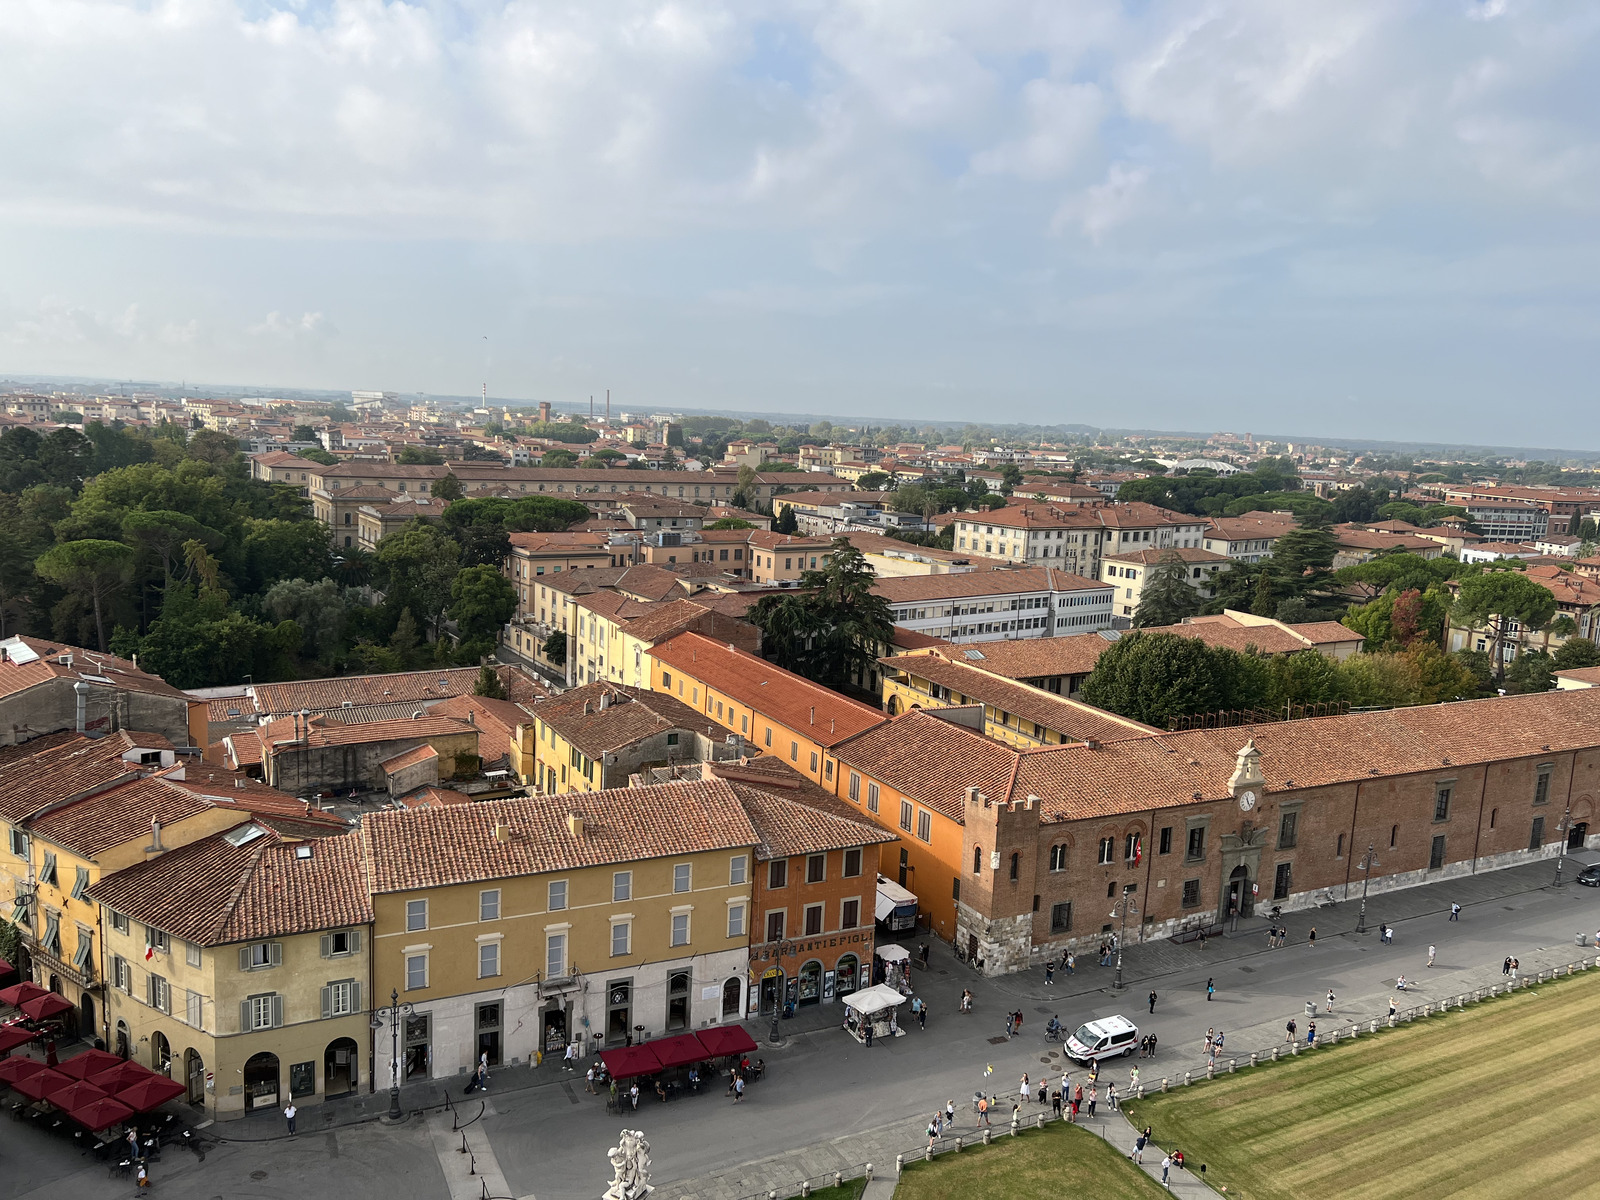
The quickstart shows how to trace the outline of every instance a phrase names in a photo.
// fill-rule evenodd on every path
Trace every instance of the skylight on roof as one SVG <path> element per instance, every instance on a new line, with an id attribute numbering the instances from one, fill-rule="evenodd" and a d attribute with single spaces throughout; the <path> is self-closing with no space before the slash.
<path id="1" fill-rule="evenodd" d="M 265 831 L 257 825 L 250 824 L 223 833 L 224 840 L 236 847 L 244 845 L 264 835 Z"/>
<path id="2" fill-rule="evenodd" d="M 986 657 L 980 650 L 971 649 L 964 651 L 964 657 L 970 660 L 981 660 Z"/>

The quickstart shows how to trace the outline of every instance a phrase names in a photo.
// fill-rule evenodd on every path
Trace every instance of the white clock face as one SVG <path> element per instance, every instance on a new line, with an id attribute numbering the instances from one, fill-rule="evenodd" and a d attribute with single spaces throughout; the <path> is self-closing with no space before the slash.
<path id="1" fill-rule="evenodd" d="M 1255 805 L 1257 797 L 1253 790 L 1246 790 L 1239 795 L 1239 804 L 1242 811 L 1250 811 Z"/>

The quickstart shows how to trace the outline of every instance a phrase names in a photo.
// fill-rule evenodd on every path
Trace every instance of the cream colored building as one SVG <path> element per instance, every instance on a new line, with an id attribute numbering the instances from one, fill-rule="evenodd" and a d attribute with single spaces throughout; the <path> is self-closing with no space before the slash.
<path id="1" fill-rule="evenodd" d="M 263 825 L 247 822 L 106 877 L 88 892 L 101 910 L 106 931 L 104 957 L 111 1048 L 187 1085 L 186 1100 L 214 1118 L 236 1117 L 257 1109 L 280 1109 L 292 1098 L 299 1107 L 371 1086 L 369 994 L 372 913 L 361 870 L 359 841 L 352 835 L 289 844 Z"/>

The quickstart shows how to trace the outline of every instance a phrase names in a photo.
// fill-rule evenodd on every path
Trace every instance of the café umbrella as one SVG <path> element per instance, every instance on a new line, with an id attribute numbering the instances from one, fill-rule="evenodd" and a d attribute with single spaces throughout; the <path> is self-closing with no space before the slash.
<path id="1" fill-rule="evenodd" d="M 135 1115 L 132 1109 L 113 1098 L 104 1097 L 88 1101 L 79 1107 L 67 1110 L 67 1116 L 91 1132 L 97 1132 L 126 1121 Z"/>
<path id="2" fill-rule="evenodd" d="M 119 1057 L 106 1051 L 91 1049 L 82 1054 L 62 1061 L 56 1069 L 74 1078 L 87 1080 L 119 1065 L 122 1061 Z"/>
<path id="3" fill-rule="evenodd" d="M 43 1062 L 38 1060 L 24 1057 L 8 1057 L 0 1061 L 0 1081 L 14 1086 L 21 1080 L 47 1070 Z"/>
<path id="4" fill-rule="evenodd" d="M 74 1006 L 68 999 L 55 993 L 47 992 L 23 1001 L 19 1006 L 23 1014 L 35 1020 L 46 1020 L 71 1010 Z"/>
<path id="5" fill-rule="evenodd" d="M 181 1083 L 153 1073 L 118 1092 L 115 1098 L 140 1113 L 150 1112 L 161 1105 L 184 1094 L 187 1088 Z"/>
<path id="6" fill-rule="evenodd" d="M 109 1094 L 115 1095 L 130 1086 L 154 1075 L 149 1069 L 131 1061 L 118 1060 L 114 1065 L 96 1074 L 88 1076 L 89 1081 L 101 1088 Z"/>
<path id="7" fill-rule="evenodd" d="M 30 981 L 24 981 L 0 990 L 0 1002 L 10 1006 L 17 1007 L 27 1000 L 48 994 L 47 990 Z"/>
<path id="8" fill-rule="evenodd" d="M 30 1100 L 43 1100 L 50 1093 L 65 1085 L 76 1082 L 52 1069 L 46 1068 L 11 1082 L 13 1089 Z"/>

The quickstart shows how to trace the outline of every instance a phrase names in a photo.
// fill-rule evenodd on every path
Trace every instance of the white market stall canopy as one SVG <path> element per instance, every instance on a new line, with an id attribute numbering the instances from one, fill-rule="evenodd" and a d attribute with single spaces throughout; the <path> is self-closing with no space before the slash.
<path id="1" fill-rule="evenodd" d="M 891 943 L 880 946 L 875 950 L 875 956 L 889 963 L 904 961 L 908 961 L 910 957 L 909 952 L 903 946 Z"/>
<path id="2" fill-rule="evenodd" d="M 894 988 L 882 983 L 847 995 L 842 999 L 845 1005 L 867 1015 L 876 1013 L 899 1006 L 905 1002 L 905 997 Z"/>

